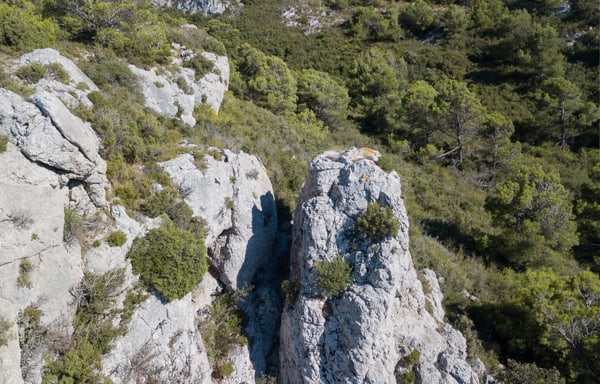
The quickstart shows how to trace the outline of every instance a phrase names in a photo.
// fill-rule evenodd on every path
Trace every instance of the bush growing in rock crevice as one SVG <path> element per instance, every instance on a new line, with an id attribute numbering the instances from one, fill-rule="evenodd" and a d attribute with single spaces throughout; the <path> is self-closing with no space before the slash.
<path id="1" fill-rule="evenodd" d="M 330 261 L 326 260 L 317 262 L 316 266 L 317 274 L 317 286 L 326 296 L 337 296 L 343 293 L 351 282 L 352 280 L 352 268 L 350 264 L 341 257 L 337 257 Z"/>
<path id="2" fill-rule="evenodd" d="M 213 368 L 213 374 L 218 379 L 222 379 L 231 375 L 234 371 L 233 362 L 228 360 L 229 353 L 233 350 L 236 345 L 245 345 L 249 342 L 246 337 L 242 335 L 242 326 L 243 314 L 237 303 L 243 293 L 238 291 L 221 295 L 215 298 L 209 307 L 209 313 L 207 317 L 199 322 L 198 327 L 201 333 L 206 347 L 209 360 Z"/>
<path id="3" fill-rule="evenodd" d="M 390 207 L 384 207 L 377 203 L 369 203 L 367 208 L 356 221 L 358 231 L 366 235 L 375 242 L 379 242 L 386 237 L 392 237 L 396 236 L 399 229 L 399 223 Z"/>
<path id="4" fill-rule="evenodd" d="M 119 247 L 125 244 L 127 240 L 127 236 L 126 235 L 123 231 L 120 230 L 112 232 L 107 239 L 109 246 L 114 247 Z"/>

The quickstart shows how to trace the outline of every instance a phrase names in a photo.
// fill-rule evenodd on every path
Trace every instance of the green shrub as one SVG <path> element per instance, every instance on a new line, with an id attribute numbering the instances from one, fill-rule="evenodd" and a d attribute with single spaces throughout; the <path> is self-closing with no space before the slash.
<path id="1" fill-rule="evenodd" d="M 201 79 L 205 75 L 211 72 L 214 68 L 214 62 L 208 59 L 201 54 L 197 54 L 190 60 L 184 62 L 184 67 L 190 68 L 194 70 L 195 74 L 195 80 L 197 81 Z"/>
<path id="2" fill-rule="evenodd" d="M 229 361 L 220 366 L 218 373 L 220 377 L 224 379 L 230 376 L 234 371 L 235 370 L 234 365 L 232 361 Z"/>
<path id="3" fill-rule="evenodd" d="M 281 290 L 283 298 L 293 306 L 296 302 L 298 298 L 300 289 L 299 283 L 288 280 L 284 280 L 281 284 Z"/>
<path id="4" fill-rule="evenodd" d="M 317 262 L 316 266 L 317 274 L 317 285 L 324 294 L 328 296 L 337 296 L 344 292 L 352 280 L 352 268 L 348 262 L 341 257 L 337 257 L 330 261 L 325 260 Z"/>
<path id="5" fill-rule="evenodd" d="M 96 240 L 92 243 L 92 247 L 95 248 L 97 248 L 101 246 L 101 242 L 100 240 Z"/>
<path id="6" fill-rule="evenodd" d="M 6 152 L 9 139 L 8 135 L 2 134 L 0 134 L 0 153 Z"/>
<path id="7" fill-rule="evenodd" d="M 33 269 L 32 263 L 28 260 L 24 259 L 21 262 L 19 266 L 19 275 L 17 278 L 17 287 L 32 288 L 32 282 L 30 278 L 30 274 Z"/>
<path id="8" fill-rule="evenodd" d="M 114 269 L 100 275 L 86 272 L 78 285 L 71 290 L 76 310 L 73 338 L 74 344 L 71 340 L 66 349 L 58 350 L 56 356 L 47 358 L 42 384 L 69 383 L 102 383 L 107 384 L 111 382 L 99 374 L 102 366 L 102 355 L 108 352 L 111 348 L 111 343 L 114 338 L 123 334 L 131 317 L 129 313 L 133 307 L 132 299 L 143 301 L 143 297 L 138 295 L 135 287 L 127 293 L 123 309 L 115 308 L 116 300 L 123 292 L 125 280 L 125 269 Z M 122 314 L 119 325 L 115 327 L 115 319 L 118 314 Z"/>
<path id="9" fill-rule="evenodd" d="M 0 316 L 0 347 L 7 345 L 9 340 L 10 340 L 10 336 L 9 331 L 12 326 L 12 324 L 4 318 Z"/>
<path id="10" fill-rule="evenodd" d="M 149 231 L 145 237 L 136 239 L 128 255 L 131 260 L 134 272 L 140 275 L 140 279 L 147 287 L 152 288 L 169 301 L 178 299 L 194 289 L 202 280 L 204 274 L 208 268 L 206 258 L 206 250 L 203 239 L 190 230 L 184 230 L 177 228 L 171 220 L 165 219 L 160 227 Z"/>
<path id="11" fill-rule="evenodd" d="M 357 228 L 359 232 L 365 234 L 372 240 L 376 242 L 381 241 L 384 237 L 391 236 L 391 237 L 396 236 L 399 229 L 399 223 L 390 207 L 383 207 L 377 203 L 372 203 L 367 206 L 366 210 L 357 220 Z"/>
<path id="12" fill-rule="evenodd" d="M 45 64 L 46 70 L 46 75 L 56 80 L 65 84 L 68 84 L 70 80 L 69 74 L 67 72 L 59 63 L 51 63 L 46 65 Z"/>
<path id="13" fill-rule="evenodd" d="M 419 362 L 420 356 L 420 351 L 416 349 L 414 349 L 407 355 L 402 358 L 402 364 L 406 367 L 412 367 Z"/>
<path id="14" fill-rule="evenodd" d="M 1 45 L 15 51 L 28 50 L 52 46 L 56 40 L 56 34 L 57 26 L 49 19 L 45 19 L 37 13 L 33 2 L 17 1 L 13 2 L 4 2 L 0 3 L 0 41 Z"/>
<path id="15" fill-rule="evenodd" d="M 227 359 L 228 355 L 236 345 L 246 345 L 248 342 L 247 338 L 241 334 L 242 328 L 243 314 L 237 303 L 240 296 L 240 292 L 233 292 L 221 295 L 215 298 L 209 306 L 209 316 L 199 322 L 198 327 L 202 335 L 209 359 L 214 371 L 222 378 L 229 376 L 233 372 L 231 363 Z"/>
<path id="16" fill-rule="evenodd" d="M 416 378 L 416 374 L 412 370 L 407 372 L 406 372 L 402 375 L 403 383 L 406 384 L 411 384 L 415 382 Z"/>
<path id="17" fill-rule="evenodd" d="M 107 239 L 108 243 L 111 247 L 119 247 L 126 243 L 127 239 L 126 235 L 123 231 L 119 230 L 111 233 Z"/>
<path id="18" fill-rule="evenodd" d="M 148 198 L 142 205 L 142 212 L 149 217 L 154 218 L 159 216 L 167 212 L 168 208 L 176 204 L 177 194 L 176 192 L 170 189 L 165 188 L 159 192 L 155 193 Z"/>
<path id="19" fill-rule="evenodd" d="M 15 75 L 22 80 L 28 83 L 35 84 L 45 76 L 47 70 L 45 66 L 41 64 L 36 63 L 30 64 L 22 66 L 15 73 Z"/>
<path id="20" fill-rule="evenodd" d="M 511 384 L 528 384 L 533 383 L 556 384 L 564 384 L 565 380 L 561 376 L 559 371 L 555 368 L 548 369 L 539 367 L 533 363 L 520 363 L 511 359 L 508 359 L 506 370 L 501 373 L 500 378 L 503 382 Z"/>
<path id="21" fill-rule="evenodd" d="M 81 237 L 83 233 L 84 228 L 84 222 L 83 217 L 73 210 L 65 206 L 64 211 L 64 220 L 63 237 L 63 241 L 69 243 Z"/>

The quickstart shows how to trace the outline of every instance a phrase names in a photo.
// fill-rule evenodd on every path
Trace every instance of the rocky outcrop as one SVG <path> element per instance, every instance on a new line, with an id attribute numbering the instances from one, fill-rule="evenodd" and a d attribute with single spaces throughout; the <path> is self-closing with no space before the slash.
<path id="1" fill-rule="evenodd" d="M 100 143 L 98 138 L 90 125 L 72 114 L 54 94 L 44 91 L 37 92 L 29 102 L 8 90 L 0 89 L 0 133 L 8 134 L 11 140 L 29 160 L 54 170 L 62 187 L 74 182 L 84 184 L 90 198 L 97 207 L 106 205 L 105 196 L 105 188 L 108 184 L 105 176 L 106 170 L 106 164 L 98 154 Z"/>
<path id="2" fill-rule="evenodd" d="M 296 303 L 288 302 L 282 316 L 280 335 L 281 381 L 287 383 L 401 383 L 409 372 L 415 373 L 418 383 L 478 383 L 478 377 L 466 361 L 466 344 L 463 336 L 443 321 L 439 296 L 426 296 L 413 265 L 408 249 L 408 222 L 401 194 L 400 180 L 395 172 L 388 174 L 376 166 L 377 153 L 369 149 L 353 150 L 343 153 L 328 152 L 310 162 L 309 174 L 294 219 L 290 279 L 300 287 Z M 371 202 L 390 208 L 401 225 L 398 234 L 376 242 L 357 232 L 356 220 Z M 326 297 L 318 288 L 317 262 L 342 256 L 352 267 L 352 282 L 340 296 Z M 429 299 L 437 302 L 428 304 Z"/>
<path id="3" fill-rule="evenodd" d="M 233 361 L 235 370 L 225 383 L 253 383 L 255 377 L 266 371 L 277 340 L 277 329 L 280 312 L 279 279 L 276 274 L 280 258 L 273 251 L 277 227 L 277 214 L 271 183 L 262 164 L 256 157 L 243 153 L 234 153 L 228 150 L 220 151 L 212 149 L 210 153 L 196 159 L 191 155 L 183 155 L 161 164 L 182 191 L 188 204 L 196 215 L 205 219 L 207 232 L 206 242 L 212 271 L 226 290 L 249 289 L 247 296 L 240 303 L 247 321 L 247 326 L 244 332 L 249 342 L 247 346 L 237 348 L 228 358 Z"/>
<path id="4" fill-rule="evenodd" d="M 195 215 L 205 219 L 207 231 L 206 243 L 209 250 L 209 261 L 214 268 L 219 271 L 219 277 L 226 286 L 233 290 L 251 285 L 257 270 L 269 263 L 277 226 L 277 216 L 272 186 L 263 166 L 256 157 L 243 153 L 236 154 L 228 150 L 221 151 L 213 150 L 211 155 L 205 155 L 197 160 L 189 153 L 160 164 L 184 193 L 185 200 L 192 209 Z"/>
<path id="5" fill-rule="evenodd" d="M 193 114 L 195 106 L 203 104 L 209 105 L 215 112 L 219 111 L 224 95 L 228 88 L 229 76 L 230 71 L 227 57 L 205 52 L 200 54 L 215 64 L 212 71 L 206 74 L 196 81 L 193 69 L 174 66 L 178 72 L 171 72 L 165 69 L 154 69 L 146 70 L 130 65 L 131 70 L 139 79 L 147 106 L 160 114 L 171 117 L 178 117 L 185 123 L 192 126 L 196 123 Z"/>
<path id="6" fill-rule="evenodd" d="M 174 7 L 189 13 L 193 13 L 200 12 L 206 15 L 222 14 L 229 9 L 234 9 L 240 6 L 239 1 L 235 0 L 163 0 L 154 0 L 155 5 Z"/>
<path id="7" fill-rule="evenodd" d="M 22 350 L 19 344 L 19 316 L 30 305 L 42 310 L 41 325 L 49 327 L 71 317 L 74 312 L 70 305 L 71 300 L 70 289 L 79 282 L 83 274 L 83 269 L 79 245 L 75 243 L 63 243 L 64 208 L 69 202 L 69 189 L 61 186 L 60 177 L 50 169 L 39 165 L 26 158 L 18 147 L 9 141 L 7 150 L 0 155 L 0 240 L 0 317 L 12 324 L 11 335 L 8 345 L 0 348 L 0 383 L 37 382 L 35 378 L 40 378 L 43 359 L 37 345 Z M 13 103 L 4 103 L 7 99 L 0 96 L 0 110 Z M 2 119 L 0 130 L 6 131 L 6 123 Z"/>
<path id="8" fill-rule="evenodd" d="M 39 64 L 46 65 L 56 63 L 66 72 L 68 79 L 63 81 L 50 77 L 45 77 L 39 80 L 36 84 L 31 84 L 36 91 L 47 91 L 58 97 L 64 104 L 71 108 L 76 106 L 80 103 L 89 108 L 94 107 L 86 95 L 93 91 L 98 91 L 98 87 L 94 83 L 73 61 L 63 56 L 56 50 L 49 48 L 35 50 L 20 57 L 17 66 L 19 67 L 30 64 Z"/>

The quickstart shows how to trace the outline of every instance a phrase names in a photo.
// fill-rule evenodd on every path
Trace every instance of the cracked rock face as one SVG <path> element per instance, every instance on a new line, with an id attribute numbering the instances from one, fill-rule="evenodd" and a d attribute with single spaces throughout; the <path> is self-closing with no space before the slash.
<path id="1" fill-rule="evenodd" d="M 209 263 L 219 271 L 219 277 L 223 283 L 233 290 L 251 285 L 257 271 L 269 261 L 277 227 L 277 213 L 271 184 L 263 166 L 256 157 L 243 153 L 237 154 L 225 149 L 218 155 L 219 161 L 207 154 L 199 162 L 203 170 L 197 167 L 197 162 L 191 154 L 181 155 L 174 159 L 160 164 L 182 190 L 186 202 L 192 208 L 194 215 L 204 218 L 207 223 L 207 232 L 206 243 L 209 250 Z"/>
<path id="2" fill-rule="evenodd" d="M 72 180 L 76 180 L 84 184 L 91 200 L 98 207 L 106 205 L 104 188 L 108 185 L 106 178 L 106 163 L 98 154 L 100 147 L 99 139 L 89 124 L 74 116 L 54 94 L 44 91 L 38 91 L 33 97 L 31 102 L 25 100 L 11 91 L 0 89 L 0 132 L 10 135 L 10 141 L 18 147 L 25 157 L 34 162 L 51 169 L 59 176 L 62 185 L 66 185 Z"/>
<path id="3" fill-rule="evenodd" d="M 81 280 L 83 269 L 79 245 L 63 243 L 64 208 L 69 202 L 68 188 L 61 188 L 57 175 L 51 170 L 29 161 L 14 144 L 9 143 L 6 152 L 0 154 L 0 231 L 0 312 L 0 316 L 12 324 L 9 343 L 6 347 L 0 347 L 0 383 L 11 383 L 35 382 L 40 377 L 43 359 L 37 352 L 23 357 L 19 343 L 17 322 L 21 311 L 31 304 L 44 312 L 40 322 L 46 327 L 59 323 L 73 315 L 74 311 L 70 304 L 71 300 L 70 289 Z M 22 263 L 28 263 L 30 267 L 28 273 L 22 274 Z M 19 281 L 21 275 L 26 279 Z"/>
<path id="4" fill-rule="evenodd" d="M 462 335 L 444 322 L 439 294 L 425 295 L 408 251 L 408 222 L 401 194 L 400 180 L 395 172 L 387 174 L 375 164 L 379 154 L 369 149 L 353 149 L 342 154 L 330 151 L 316 158 L 311 162 L 307 181 L 303 189 L 294 220 L 291 260 L 291 280 L 299 285 L 299 294 L 295 303 L 287 303 L 283 313 L 280 334 L 280 380 L 286 383 L 402 383 L 404 374 L 412 370 L 421 383 L 478 383 L 478 376 L 466 361 L 466 342 Z M 390 208 L 401 225 L 398 234 L 376 243 L 356 231 L 356 218 L 373 202 Z M 352 282 L 340 296 L 327 298 L 320 291 L 317 284 L 316 262 L 331 259 L 342 256 L 352 267 Z M 409 366 L 402 360 L 414 350 L 418 350 L 421 356 L 414 365 Z M 427 307 L 435 309 L 430 314 Z"/>

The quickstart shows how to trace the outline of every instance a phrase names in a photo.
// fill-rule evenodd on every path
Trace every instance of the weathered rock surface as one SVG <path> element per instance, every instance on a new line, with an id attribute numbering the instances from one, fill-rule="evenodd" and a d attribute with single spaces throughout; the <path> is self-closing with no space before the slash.
<path id="1" fill-rule="evenodd" d="M 163 382 L 192 383 L 210 383 L 211 367 L 196 323 L 198 310 L 208 305 L 216 283 L 207 275 L 197 289 L 179 300 L 164 302 L 152 295 L 136 307 L 127 331 L 125 335 L 114 340 L 112 349 L 103 359 L 103 373 L 115 382 L 126 384 L 144 382 L 151 378 L 157 379 Z M 106 234 L 113 230 L 122 230 L 127 236 L 127 242 L 120 247 L 111 247 L 104 241 L 100 247 L 92 248 L 85 257 L 85 270 L 95 274 L 102 274 L 119 269 L 125 269 L 125 286 L 127 290 L 134 286 L 137 279 L 126 256 L 135 238 L 144 235 L 146 231 L 159 225 L 159 220 L 136 221 L 128 216 L 124 207 L 112 205 L 111 214 L 114 224 Z M 120 302 L 125 298 L 125 291 L 119 300 Z"/>
<path id="2" fill-rule="evenodd" d="M 181 299 L 166 303 L 162 303 L 157 297 L 151 296 L 138 307 L 134 314 L 130 324 L 129 331 L 125 336 L 115 341 L 113 350 L 104 358 L 103 369 L 115 382 L 124 383 L 135 383 L 146 380 L 151 376 L 164 382 L 183 383 L 211 383 L 211 369 L 201 335 L 197 329 L 196 318 L 197 306 L 194 302 L 192 292 Z"/>
<path id="3" fill-rule="evenodd" d="M 59 64 L 62 69 L 64 69 L 68 76 L 68 80 L 64 82 L 51 78 L 44 77 L 35 84 L 32 85 L 36 91 L 48 91 L 55 95 L 66 105 L 70 107 L 74 107 L 80 103 L 90 108 L 94 106 L 90 101 L 87 96 L 91 91 L 98 91 L 98 87 L 94 83 L 74 62 L 63 56 L 56 50 L 49 48 L 35 50 L 20 57 L 18 66 L 21 66 L 35 63 L 45 65 L 54 63 Z"/>
<path id="4" fill-rule="evenodd" d="M 170 71 L 153 69 L 146 70 L 130 65 L 131 71 L 139 78 L 146 101 L 146 105 L 162 115 L 173 117 L 179 116 L 184 123 L 192 126 L 196 123 L 193 114 L 194 108 L 201 104 L 208 104 L 215 112 L 219 111 L 224 95 L 228 88 L 230 70 L 227 56 L 220 56 L 207 52 L 202 52 L 201 55 L 214 63 L 214 69 L 195 82 L 194 70 L 188 68 L 178 67 L 178 73 L 171 73 Z"/>
<path id="5" fill-rule="evenodd" d="M 230 1 L 228 0 L 155 0 L 154 3 L 160 6 L 169 6 L 191 13 L 201 12 L 206 15 L 223 14 L 227 9 L 231 9 L 239 6 L 239 1 L 235 0 Z"/>
<path id="6" fill-rule="evenodd" d="M 30 305 L 36 306 L 44 312 L 41 321 L 43 326 L 49 326 L 73 315 L 73 310 L 70 306 L 71 297 L 69 289 L 80 280 L 83 272 L 79 246 L 75 244 L 67 244 L 63 243 L 64 207 L 69 201 L 68 188 L 60 188 L 59 178 L 55 173 L 28 160 L 15 145 L 9 143 L 6 152 L 0 154 L 0 250 L 0 316 L 13 324 L 9 344 L 5 347 L 0 347 L 0 383 L 10 383 L 35 382 L 41 377 L 42 355 L 33 350 L 23 354 L 19 345 L 17 324 L 20 312 Z M 30 263 L 30 271 L 23 273 L 21 263 Z"/>
<path id="7" fill-rule="evenodd" d="M 429 314 L 427 300 L 438 300 L 439 296 L 426 297 L 413 266 L 408 249 L 408 222 L 401 196 L 400 178 L 394 172 L 387 174 L 375 165 L 377 155 L 373 150 L 354 150 L 342 154 L 329 152 L 314 159 L 310 165 L 308 178 L 303 190 L 294 220 L 291 261 L 291 280 L 299 284 L 300 290 L 296 304 L 288 303 L 283 313 L 280 334 L 280 381 L 286 383 L 391 383 L 402 382 L 402 376 L 411 370 L 417 375 L 417 382 L 432 384 L 441 383 L 478 383 L 478 377 L 466 361 L 466 342 L 461 334 L 445 323 L 437 303 L 432 305 L 439 310 Z M 355 220 L 373 201 L 391 208 L 401 225 L 397 236 L 384 238 L 380 243 L 374 243 L 364 235 L 357 233 Z M 339 256 L 344 257 L 353 267 L 352 276 L 353 280 L 345 292 L 338 297 L 327 298 L 318 290 L 315 264 L 319 261 L 332 259 Z M 402 359 L 416 349 L 420 352 L 420 358 L 414 366 L 405 366 Z"/>
<path id="8" fill-rule="evenodd" d="M 60 177 L 60 183 L 63 187 L 73 180 L 84 183 L 91 200 L 98 206 L 105 206 L 106 167 L 106 163 L 98 154 L 100 143 L 91 126 L 72 114 L 57 97 L 50 93 L 41 90 L 33 96 L 33 103 L 29 102 L 12 92 L 4 89 L 0 89 L 0 133 L 9 134 L 11 142 L 15 144 L 28 159 L 32 161 L 55 170 Z"/>
<path id="9" fill-rule="evenodd" d="M 243 153 L 236 154 L 227 150 L 220 152 L 212 151 L 214 156 L 207 155 L 195 161 L 193 155 L 183 155 L 161 164 L 182 191 L 194 214 L 206 220 L 207 235 L 206 242 L 209 252 L 209 260 L 221 283 L 229 290 L 253 288 L 241 304 L 248 324 L 244 332 L 249 341 L 248 345 L 237 349 L 229 357 L 234 363 L 235 371 L 224 383 L 253 383 L 255 377 L 265 372 L 277 338 L 276 332 L 280 313 L 279 282 L 275 274 L 279 263 L 273 251 L 274 242 L 277 229 L 277 216 L 271 183 L 262 164 L 256 157 Z"/>
<path id="10" fill-rule="evenodd" d="M 250 285 L 258 269 L 269 263 L 277 225 L 277 216 L 272 186 L 263 166 L 256 157 L 243 153 L 236 154 L 228 150 L 224 150 L 216 157 L 222 157 L 218 160 L 209 154 L 196 161 L 192 155 L 186 154 L 160 164 L 183 191 L 186 201 L 196 215 L 205 219 L 207 223 L 207 232 L 206 243 L 209 250 L 209 261 L 220 273 L 219 278 L 232 290 Z M 197 161 L 203 164 L 199 170 L 196 165 Z"/>

